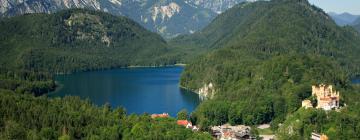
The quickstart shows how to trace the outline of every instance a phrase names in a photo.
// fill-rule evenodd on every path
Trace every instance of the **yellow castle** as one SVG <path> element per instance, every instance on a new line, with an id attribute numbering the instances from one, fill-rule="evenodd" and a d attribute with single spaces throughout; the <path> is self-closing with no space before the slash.
<path id="1" fill-rule="evenodd" d="M 339 108 L 339 101 L 340 99 L 339 92 L 334 90 L 332 85 L 327 85 L 321 84 L 317 86 L 312 86 L 312 96 L 316 96 L 317 100 L 317 107 L 315 108 L 321 108 L 325 110 L 328 110 L 335 109 Z"/>
<path id="2" fill-rule="evenodd" d="M 312 86 L 312 96 L 316 97 L 317 101 L 317 105 L 316 108 L 320 108 L 326 110 L 337 109 L 339 108 L 339 104 L 340 98 L 339 92 L 334 90 L 332 85 L 319 84 L 321 85 Z M 303 101 L 302 102 L 302 107 L 309 108 L 313 107 L 310 100 L 305 100 Z"/>

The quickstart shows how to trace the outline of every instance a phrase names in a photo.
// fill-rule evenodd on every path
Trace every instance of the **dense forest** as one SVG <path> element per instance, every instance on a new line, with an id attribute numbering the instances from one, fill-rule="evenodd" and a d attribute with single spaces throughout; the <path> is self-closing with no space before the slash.
<path id="1" fill-rule="evenodd" d="M 14 92 L 21 94 L 32 94 L 36 96 L 42 95 L 46 93 L 48 93 L 54 90 L 55 90 L 56 86 L 54 79 L 53 81 L 53 76 L 51 73 L 47 72 L 37 72 L 24 70 L 0 68 L 0 89 L 4 89 L 13 91 Z"/>
<path id="2" fill-rule="evenodd" d="M 283 121 L 287 115 L 297 110 L 301 105 L 302 100 L 308 98 L 311 94 L 311 85 L 322 83 L 333 84 L 338 88 L 347 88 L 350 84 L 346 73 L 333 61 L 323 57 L 309 56 L 283 56 L 274 57 L 269 60 L 259 61 L 249 58 L 241 57 L 241 55 L 225 49 L 221 50 L 222 54 L 227 54 L 227 57 L 220 58 L 211 56 L 194 63 L 201 63 L 201 65 L 187 67 L 181 80 L 181 85 L 191 85 L 195 87 L 185 86 L 191 88 L 201 87 L 202 80 L 213 82 L 217 90 L 214 99 L 204 101 L 197 109 L 193 116 L 196 121 L 204 126 L 222 124 L 228 122 L 235 124 L 243 124 L 252 125 L 272 122 L 276 124 Z M 193 77 L 205 77 L 202 79 L 190 79 Z M 205 73 L 204 71 L 210 71 Z"/>
<path id="3" fill-rule="evenodd" d="M 40 97 L 36 97 L 26 94 L 19 94 L 4 90 L 0 90 L 0 135 L 1 139 L 7 139 L 11 140 L 18 139 L 58 139 L 62 140 L 79 139 L 107 139 L 111 140 L 120 139 L 127 139 L 131 140 L 136 139 L 212 139 L 208 133 L 198 132 L 194 132 L 182 126 L 177 126 L 175 118 L 162 118 L 152 119 L 149 114 L 138 115 L 126 114 L 125 109 L 121 108 L 112 109 L 109 105 L 105 105 L 98 107 L 92 104 L 87 100 L 82 100 L 78 97 L 70 97 L 49 99 L 45 96 Z"/>
<path id="4" fill-rule="evenodd" d="M 81 9 L 73 9 L 51 14 L 31 14 L 9 18 L 5 18 L 0 21 L 0 57 L 0 66 L 12 69 L 23 69 L 31 71 L 45 71 L 55 73 L 64 73 L 118 67 L 124 67 L 132 65 L 143 65 L 154 66 L 159 65 L 174 64 L 169 57 L 161 57 L 169 51 L 167 44 L 160 36 L 145 29 L 133 21 L 125 17 L 118 17 L 106 13 Z"/>
<path id="5" fill-rule="evenodd" d="M 358 88 L 353 88 L 349 78 L 359 75 L 360 62 L 357 57 L 360 52 L 360 34 L 348 26 L 344 27 L 338 27 L 325 12 L 303 0 L 274 0 L 270 2 L 264 1 L 240 4 L 230 9 L 219 16 L 207 27 L 203 30 L 190 36 L 182 36 L 175 39 L 171 42 L 179 47 L 194 47 L 207 48 L 207 53 L 189 63 L 182 75 L 180 85 L 196 92 L 206 84 L 213 83 L 216 92 L 214 97 L 202 102 L 191 116 L 192 121 L 196 122 L 203 130 L 207 130 L 209 126 L 227 123 L 253 125 L 270 123 L 273 130 L 277 132 L 280 139 L 308 139 L 311 132 L 325 133 L 332 139 L 359 139 L 359 135 L 352 135 L 357 133 L 358 115 L 356 99 L 358 99 Z M 339 113 L 332 111 L 328 113 L 318 110 L 299 110 L 302 100 L 310 98 L 311 94 L 311 86 L 320 83 L 335 85 L 336 89 L 341 92 L 342 102 L 350 105 Z M 287 128 L 294 127 L 294 133 L 289 135 Z M 294 120 L 301 122 L 297 127 L 293 126 Z M 344 125 L 335 129 L 340 124 Z M 316 116 L 318 112 L 320 116 Z"/>
<path id="6" fill-rule="evenodd" d="M 181 52 L 185 55 L 191 55 L 195 52 L 200 54 L 221 48 L 231 48 L 243 51 L 260 59 L 267 59 L 272 56 L 291 53 L 300 54 L 308 54 L 321 55 L 334 58 L 344 67 L 349 67 L 345 70 L 351 70 L 354 75 L 359 74 L 360 68 L 360 61 L 356 58 L 360 49 L 358 46 L 360 45 L 359 33 L 349 26 L 341 27 L 337 26 L 335 22 L 322 10 L 308 3 L 307 0 L 274 0 L 270 2 L 266 1 L 262 1 L 251 3 L 244 3 L 237 5 L 216 17 L 209 25 L 202 30 L 189 36 L 181 36 L 171 40 L 169 44 L 173 45 L 177 48 L 183 48 Z"/>

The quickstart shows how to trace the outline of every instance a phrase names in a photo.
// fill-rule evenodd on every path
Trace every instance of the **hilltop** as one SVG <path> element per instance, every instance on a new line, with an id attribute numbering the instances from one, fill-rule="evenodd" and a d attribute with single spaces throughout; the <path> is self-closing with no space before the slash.
<path id="1" fill-rule="evenodd" d="M 1 55 L 0 64 L 4 67 L 10 69 L 21 69 L 35 71 L 44 71 L 56 73 L 61 73 L 117 67 L 133 65 L 155 65 L 166 64 L 165 60 L 160 60 L 160 56 L 168 51 L 167 43 L 160 36 L 145 29 L 135 22 L 125 17 L 118 17 L 106 13 L 90 10 L 74 9 L 72 10 L 67 10 L 52 14 L 28 14 L 21 16 L 6 18 L 0 21 L 0 44 L 1 48 L 0 57 Z"/>
<path id="2" fill-rule="evenodd" d="M 359 35 L 356 31 L 347 26 L 345 27 L 339 27 L 333 21 L 324 11 L 310 4 L 306 1 L 281 1 L 277 1 L 269 2 L 263 1 L 251 3 L 244 3 L 237 5 L 221 14 L 216 18 L 206 27 L 202 30 L 191 35 L 180 36 L 172 40 L 170 44 L 175 46 L 184 50 L 199 50 L 196 52 L 207 52 L 219 48 L 226 48 L 241 49 L 241 50 L 263 58 L 274 55 L 291 53 L 316 54 L 327 56 L 339 59 L 340 63 L 347 64 L 349 59 L 359 62 L 356 58 L 359 47 L 356 47 L 360 44 Z M 353 67 L 349 63 L 347 67 Z M 360 68 L 351 68 L 355 70 Z M 189 52 L 184 51 L 185 54 Z M 192 55 L 190 52 L 188 56 Z"/>

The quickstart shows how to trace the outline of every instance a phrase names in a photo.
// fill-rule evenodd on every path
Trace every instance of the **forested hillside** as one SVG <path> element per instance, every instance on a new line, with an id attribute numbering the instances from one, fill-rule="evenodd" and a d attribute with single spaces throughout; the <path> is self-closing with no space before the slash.
<path id="1" fill-rule="evenodd" d="M 359 74 L 360 61 L 357 57 L 360 52 L 360 38 L 358 33 L 350 27 L 338 27 L 325 12 L 318 8 L 309 4 L 306 0 L 275 0 L 268 2 L 257 2 L 240 4 L 222 14 L 203 30 L 191 36 L 181 36 L 171 42 L 181 48 L 204 48 L 205 52 L 211 51 L 187 65 L 181 79 L 181 86 L 196 91 L 210 83 L 214 84 L 215 96 L 203 102 L 192 115 L 192 120 L 196 122 L 206 130 L 209 126 L 227 123 L 252 125 L 266 123 L 271 123 L 273 130 L 277 130 L 282 121 L 290 124 L 291 114 L 298 111 L 301 106 L 301 100 L 311 97 L 311 85 L 323 83 L 335 85 L 336 89 L 341 90 L 343 103 L 356 105 L 356 101 L 351 98 L 358 98 L 356 94 L 357 90 L 352 87 L 349 78 Z M 298 129 L 299 133 L 293 138 L 304 139 L 308 138 L 311 131 L 327 134 L 332 139 L 343 138 L 346 134 L 347 138 L 359 138 L 359 136 L 347 135 L 357 133 L 351 128 L 356 128 L 357 123 L 351 123 L 358 121 L 358 111 L 354 111 L 357 105 L 343 109 L 349 116 L 339 113 L 329 118 L 324 117 L 324 123 L 317 120 L 309 122 L 303 117 L 298 118 L 300 122 L 305 120 L 304 125 L 309 126 L 304 133 L 305 126 Z M 331 127 L 337 125 L 342 118 L 346 118 L 350 122 L 342 122 L 345 126 L 335 130 Z M 289 139 L 288 130 L 281 134 L 283 139 Z M 320 122 L 325 124 L 316 127 Z M 331 134 L 333 132 L 337 135 Z"/>
<path id="2" fill-rule="evenodd" d="M 340 112 L 334 111 L 327 112 L 323 110 L 313 109 L 306 109 L 302 108 L 291 114 L 287 116 L 286 121 L 282 123 L 282 124 L 277 131 L 277 135 L 279 139 L 300 139 L 309 138 L 312 132 L 324 133 L 331 139 L 360 139 L 359 125 L 360 127 L 360 113 L 358 101 L 360 98 L 360 88 L 358 85 L 356 86 L 349 87 L 345 90 L 341 89 L 341 97 L 343 101 L 346 105 Z"/>
<path id="3" fill-rule="evenodd" d="M 121 139 L 126 139 L 130 140 L 137 139 L 211 139 L 210 134 L 199 132 L 194 132 L 182 126 L 178 126 L 175 119 L 169 118 L 152 119 L 148 114 L 140 115 L 132 115 L 126 114 L 125 110 L 121 108 L 112 109 L 109 105 L 98 107 L 86 100 L 82 100 L 78 97 L 66 97 L 62 99 L 58 98 L 54 99 L 48 99 L 45 97 L 34 97 L 30 95 L 26 95 L 16 94 L 9 91 L 0 90 L 0 135 L 1 139 L 9 140 L 20 139 L 58 139 L 62 140 L 79 139 L 108 139 L 112 140 Z"/>
<path id="4" fill-rule="evenodd" d="M 276 0 L 271 2 L 265 1 L 250 3 L 244 3 L 237 5 L 220 15 L 211 23 L 201 31 L 188 36 L 181 36 L 172 40 L 170 44 L 175 46 L 184 50 L 193 50 L 191 51 L 184 51 L 184 55 L 190 54 L 190 57 L 196 51 L 200 53 L 217 48 L 228 47 L 241 50 L 250 53 L 258 58 L 266 59 L 270 56 L 282 54 L 295 53 L 322 55 L 337 59 L 343 65 L 354 71 L 359 72 L 359 67 L 360 61 L 356 58 L 357 54 L 360 50 L 359 44 L 360 44 L 359 34 L 348 26 L 342 27 L 337 26 L 329 16 L 319 8 L 311 5 L 305 0 L 293 1 L 295 0 Z"/>
<path id="5" fill-rule="evenodd" d="M 22 69 L 34 71 L 46 71 L 56 73 L 63 73 L 125 66 L 134 65 L 155 65 L 168 64 L 169 61 L 160 59 L 161 55 L 165 54 L 168 50 L 166 42 L 158 35 L 148 31 L 133 21 L 124 17 L 118 17 L 108 14 L 100 12 L 77 9 L 64 11 L 53 14 L 32 14 L 4 19 L 0 21 L 0 58 L 0 65 L 7 68 L 14 69 Z"/>
<path id="6" fill-rule="evenodd" d="M 6 69 L 0 68 L 0 89 L 5 89 L 10 90 L 17 93 L 26 94 L 33 94 L 36 96 L 41 95 L 45 93 L 49 93 L 51 91 L 55 90 L 56 86 L 56 85 L 53 79 L 53 74 L 52 74 L 48 72 L 38 72 L 22 70 L 12 69 Z"/>

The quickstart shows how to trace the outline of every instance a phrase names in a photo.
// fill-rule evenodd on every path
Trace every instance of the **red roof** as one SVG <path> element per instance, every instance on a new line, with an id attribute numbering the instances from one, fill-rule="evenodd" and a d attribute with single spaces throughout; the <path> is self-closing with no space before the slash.
<path id="1" fill-rule="evenodd" d="M 231 135 L 231 132 L 224 132 L 224 137 L 227 138 L 231 137 L 232 133 Z"/>
<path id="2" fill-rule="evenodd" d="M 178 120 L 177 123 L 179 125 L 186 126 L 190 123 L 192 123 L 186 120 Z"/>

